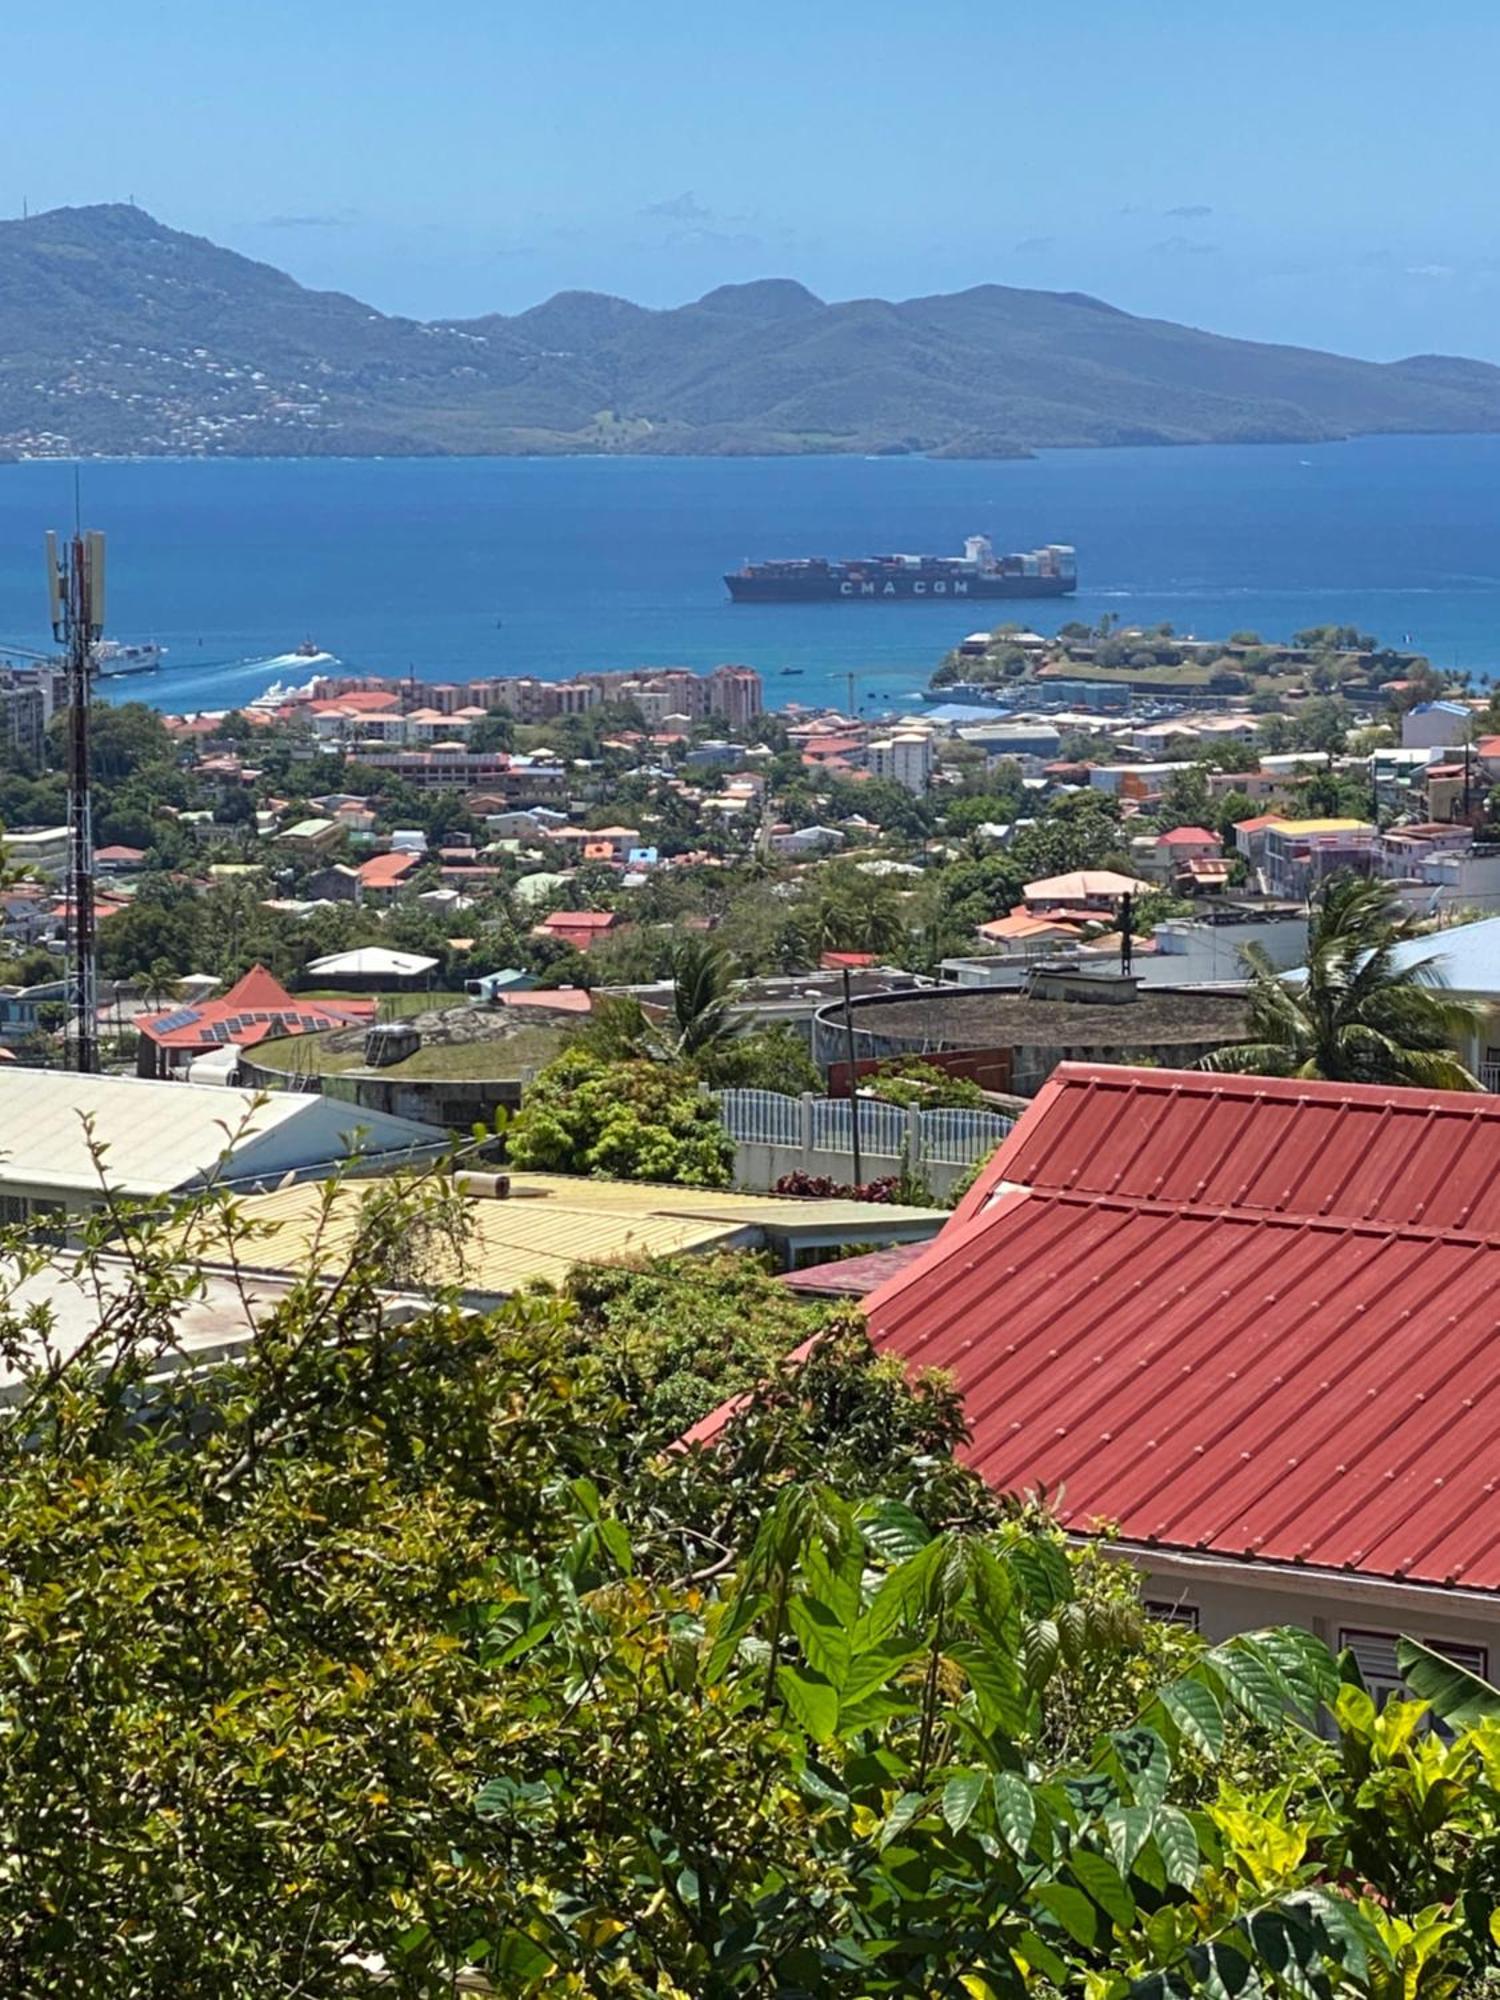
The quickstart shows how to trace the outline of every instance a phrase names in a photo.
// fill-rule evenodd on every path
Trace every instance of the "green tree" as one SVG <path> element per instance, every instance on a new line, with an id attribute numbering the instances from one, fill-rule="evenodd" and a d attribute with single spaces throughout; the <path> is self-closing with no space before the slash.
<path id="1" fill-rule="evenodd" d="M 1103 865 L 1122 845 L 1119 803 L 1111 795 L 1092 789 L 1062 796 L 1049 803 L 1039 821 L 1019 831 L 1007 853 L 1023 882 Z"/>
<path id="2" fill-rule="evenodd" d="M 811 1057 L 806 1041 L 792 1027 L 781 1025 L 737 1036 L 712 1051 L 700 1065 L 707 1081 L 717 1088 L 755 1088 L 790 1095 L 822 1094 L 823 1080 Z"/>
<path id="3" fill-rule="evenodd" d="M 734 1147 L 719 1120 L 714 1101 L 699 1088 L 691 1072 L 680 1073 L 649 1061 L 605 1061 L 575 1043 L 539 1073 L 507 1133 L 508 1154 L 517 1167 L 694 1186 L 723 1187 L 731 1183 Z"/>
<path id="4" fill-rule="evenodd" d="M 1223 1072 L 1312 1077 L 1353 1083 L 1410 1084 L 1435 1089 L 1478 1090 L 1481 1085 L 1455 1054 L 1457 1038 L 1476 1032 L 1483 1020 L 1479 1008 L 1444 991 L 1440 957 L 1401 964 L 1397 949 L 1417 933 L 1386 884 L 1339 875 L 1319 895 L 1310 927 L 1307 966 L 1296 975 L 1281 973 L 1257 945 L 1243 948 L 1250 979 L 1245 1041 L 1204 1058 L 1200 1067 Z"/>
<path id="5" fill-rule="evenodd" d="M 1246 792 L 1236 789 L 1222 796 L 1213 809 L 1212 824 L 1218 832 L 1227 849 L 1232 848 L 1235 836 L 1234 829 L 1238 823 L 1256 816 L 1257 809 L 1255 803 Z"/>
<path id="6" fill-rule="evenodd" d="M 899 957 L 907 939 L 907 924 L 898 895 L 888 878 L 868 875 L 855 862 L 835 861 L 816 871 L 809 879 L 792 915 L 810 958 L 831 950 L 865 952 Z"/>

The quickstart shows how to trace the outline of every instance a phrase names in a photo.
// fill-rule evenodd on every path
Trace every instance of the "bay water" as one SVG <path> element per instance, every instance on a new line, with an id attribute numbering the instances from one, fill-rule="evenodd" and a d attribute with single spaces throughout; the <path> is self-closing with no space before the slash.
<path id="1" fill-rule="evenodd" d="M 745 662 L 765 673 L 768 704 L 848 702 L 869 713 L 911 705 L 939 656 L 975 626 L 1013 616 L 1049 633 L 1067 618 L 1171 621 L 1180 632 L 1214 637 L 1250 627 L 1277 639 L 1313 622 L 1350 622 L 1485 676 L 1500 658 L 1500 437 L 1405 437 L 1335 444 L 1052 452 L 1021 462 L 937 462 L 916 458 L 87 461 L 77 472 L 82 520 L 109 534 L 109 634 L 122 640 L 156 639 L 169 650 L 160 674 L 103 684 L 105 693 L 178 712 L 230 706 L 306 671 L 286 655 L 308 638 L 352 669 L 442 680 L 502 673 L 564 678 L 581 671 Z M 970 533 L 987 533 L 1000 551 L 1066 541 L 1078 546 L 1077 598 L 989 605 L 921 603 L 733 606 L 721 575 L 748 557 L 957 551 Z M 48 646 L 42 534 L 74 522 L 75 468 L 55 461 L 0 466 L 0 646 Z"/>

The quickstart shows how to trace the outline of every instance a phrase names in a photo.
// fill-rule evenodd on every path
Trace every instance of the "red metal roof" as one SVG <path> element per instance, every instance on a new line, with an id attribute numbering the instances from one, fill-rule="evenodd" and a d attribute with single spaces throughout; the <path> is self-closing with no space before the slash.
<path id="1" fill-rule="evenodd" d="M 797 1294 L 809 1297 L 858 1299 L 866 1296 L 910 1265 L 927 1246 L 921 1243 L 894 1245 L 860 1255 L 818 1263 L 785 1273 L 781 1279 L 783 1285 Z"/>
<path id="2" fill-rule="evenodd" d="M 1001 1184 L 1283 1215 L 1466 1230 L 1500 1240 L 1500 1097 L 1090 1064 L 1060 1064 L 964 1199 L 959 1214 L 975 1215 Z"/>
<path id="3" fill-rule="evenodd" d="M 1500 1388 L 1491 1363 L 1500 1329 L 1500 1102 L 1480 1096 L 1067 1065 L 1058 1070 L 938 1239 L 865 1303 L 874 1343 L 915 1365 L 950 1368 L 964 1394 L 974 1467 L 999 1489 L 1047 1488 L 1068 1525 L 1084 1530 L 1108 1518 L 1130 1542 L 1500 1591 Z"/>

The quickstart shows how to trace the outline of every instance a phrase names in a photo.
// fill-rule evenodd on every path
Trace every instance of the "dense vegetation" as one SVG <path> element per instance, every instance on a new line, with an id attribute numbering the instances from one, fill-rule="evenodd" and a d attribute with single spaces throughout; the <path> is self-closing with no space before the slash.
<path id="1" fill-rule="evenodd" d="M 336 1258 L 322 1251 L 233 1362 L 161 1371 L 202 1228 L 254 1256 L 232 1202 L 202 1223 L 124 1218 L 130 1257 L 104 1270 L 98 1332 L 72 1359 L 47 1342 L 45 1320 L 0 1303 L 0 1346 L 19 1381 L 0 1439 L 5 1638 L 0 1657 L 0 1988 L 47 1996 L 451 1994 L 466 1967 L 503 1995 L 957 1994 L 1157 2000 L 1441 2000 L 1494 1978 L 1499 1735 L 1486 1692 L 1438 1663 L 1427 1684 L 1463 1726 L 1449 1741 L 1419 1731 L 1419 1706 L 1374 1707 L 1310 1636 L 1273 1631 L 1213 1644 L 1144 1618 L 1128 1570 L 1066 1546 L 1043 1516 L 985 1493 L 953 1460 L 959 1417 L 941 1382 L 909 1384 L 834 1317 L 802 1368 L 779 1374 L 774 1352 L 813 1324 L 805 1308 L 774 1308 L 753 1271 L 583 1273 L 569 1297 L 530 1297 L 475 1317 L 445 1296 L 394 1325 L 379 1294 L 424 1228 L 461 1231 L 451 1197 L 372 1197 L 360 1238 Z M 689 1333 L 702 1321 L 731 1381 L 770 1368 L 771 1380 L 712 1452 L 660 1450 L 707 1388 Z M 1325 1743 L 1303 1726 L 1326 1704 L 1337 1732 Z"/>
<path id="2" fill-rule="evenodd" d="M 731 1183 L 734 1147 L 718 1118 L 717 1108 L 690 1069 L 641 1060 L 609 1061 L 595 1056 L 587 1047 L 574 1045 L 540 1071 L 506 1133 L 509 1159 L 520 1168 L 706 1187 L 725 1187 Z"/>
<path id="3" fill-rule="evenodd" d="M 383 315 L 344 295 L 307 291 L 276 270 L 162 226 L 133 206 L 62 210 L 0 225 L 0 288 L 10 333 L 0 371 L 0 442 L 86 452 L 370 453 L 583 450 L 669 453 L 920 450 L 989 458 L 1040 446 L 1318 439 L 1372 431 L 1482 431 L 1500 427 L 1500 370 L 1427 358 L 1384 365 L 1232 339 L 1126 314 L 1089 297 L 982 285 L 951 296 L 825 304 L 790 280 L 728 286 L 670 312 L 586 293 L 563 293 L 523 314 L 432 326 Z"/>

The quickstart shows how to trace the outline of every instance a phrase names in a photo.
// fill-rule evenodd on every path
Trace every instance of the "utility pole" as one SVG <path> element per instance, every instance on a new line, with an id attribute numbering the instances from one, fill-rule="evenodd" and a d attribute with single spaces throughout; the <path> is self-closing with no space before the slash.
<path id="1" fill-rule="evenodd" d="M 67 973 L 74 1034 L 74 1067 L 81 1073 L 96 1073 L 99 1068 L 90 731 L 94 647 L 103 631 L 105 596 L 105 556 L 103 535 L 78 532 L 61 548 L 56 534 L 49 530 L 46 540 L 51 620 L 54 639 L 65 647 L 68 683 L 68 736 Z"/>
<path id="2" fill-rule="evenodd" d="M 863 1185 L 860 1136 L 860 1111 L 854 1027 L 852 1009 L 851 972 L 846 964 L 842 969 L 842 973 L 847 1059 L 849 1075 L 848 1087 L 851 1110 L 851 1127 L 854 1183 L 857 1187 Z"/>

